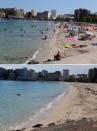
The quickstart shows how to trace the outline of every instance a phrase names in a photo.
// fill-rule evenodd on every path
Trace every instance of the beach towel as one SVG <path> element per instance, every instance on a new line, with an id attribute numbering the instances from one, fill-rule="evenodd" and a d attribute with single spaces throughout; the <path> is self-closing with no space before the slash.
<path id="1" fill-rule="evenodd" d="M 67 41 L 77 41 L 77 38 L 75 37 L 69 37 L 68 36 Z"/>

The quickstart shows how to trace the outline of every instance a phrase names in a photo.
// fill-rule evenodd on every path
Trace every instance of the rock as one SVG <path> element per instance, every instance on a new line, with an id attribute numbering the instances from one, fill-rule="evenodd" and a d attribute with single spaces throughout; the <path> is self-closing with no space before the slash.
<path id="1" fill-rule="evenodd" d="M 41 124 L 37 124 L 31 127 L 35 128 L 39 128 L 44 126 Z"/>
<path id="2" fill-rule="evenodd" d="M 23 129 L 12 130 L 13 131 L 21 131 L 25 130 L 25 128 L 21 128 Z"/>
<path id="3" fill-rule="evenodd" d="M 29 64 L 39 64 L 39 62 L 34 61 L 36 60 L 32 60 L 27 63 Z"/>
<path id="4" fill-rule="evenodd" d="M 50 123 L 46 126 L 55 126 L 55 123 Z"/>

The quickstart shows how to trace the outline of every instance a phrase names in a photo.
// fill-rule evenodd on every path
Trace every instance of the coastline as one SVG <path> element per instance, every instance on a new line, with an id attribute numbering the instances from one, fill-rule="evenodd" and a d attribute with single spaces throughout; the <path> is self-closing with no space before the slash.
<path id="1" fill-rule="evenodd" d="M 44 125 L 46 126 L 47 125 L 50 123 L 52 123 L 61 124 L 65 122 L 63 121 L 72 120 L 77 120 L 81 119 L 82 115 L 80 107 L 75 108 L 75 104 L 78 104 L 79 100 L 77 98 L 78 92 L 76 88 L 70 84 L 69 87 L 70 85 L 69 91 L 67 95 L 62 98 L 64 99 L 61 99 L 61 101 L 55 105 L 53 107 L 51 111 L 48 115 L 47 118 L 41 121 L 40 122 Z M 78 111 L 79 112 L 76 112 L 76 108 Z"/>
<path id="2" fill-rule="evenodd" d="M 51 62 L 54 58 L 54 54 L 56 54 L 59 49 L 58 44 L 58 40 L 57 40 L 61 33 L 59 32 L 62 31 L 58 28 L 56 28 L 56 30 L 55 35 L 54 33 L 51 39 L 44 40 L 43 44 L 42 44 L 38 50 L 33 54 L 32 58 L 30 58 L 23 63 L 25 64 L 29 64 L 29 63 L 33 64 L 33 60 L 34 61 L 40 64 L 45 63 L 49 60 L 51 60 Z"/>
<path id="3" fill-rule="evenodd" d="M 48 116 L 52 110 L 55 105 L 57 105 L 57 103 L 60 103 L 63 98 L 67 96 L 69 91 L 69 87 L 68 83 L 65 82 L 64 88 L 64 91 L 60 94 L 57 96 L 51 101 L 45 105 L 37 112 L 36 111 L 34 115 L 29 117 L 26 121 L 24 121 L 18 125 L 17 124 L 13 126 L 12 125 L 9 129 L 9 131 L 18 130 L 20 130 L 24 128 L 28 131 L 30 131 L 32 129 L 32 125 L 33 126 L 41 121 L 41 119 L 45 119 L 43 120 L 47 119 Z M 65 88 L 66 85 L 68 87 Z"/>
<path id="4" fill-rule="evenodd" d="M 36 61 L 38 63 L 43 64 L 41 63 L 50 64 L 94 64 L 92 63 L 97 64 L 96 55 L 97 57 L 97 46 L 94 46 L 91 44 L 96 43 L 97 43 L 97 32 L 94 33 L 96 37 L 91 41 L 90 40 L 84 41 L 78 40 L 74 42 L 75 41 L 68 41 L 66 40 L 63 26 L 60 28 L 56 27 L 56 32 L 52 39 L 51 40 L 47 40 L 43 42 L 45 43 L 43 44 L 34 58 L 34 60 L 33 57 L 25 63 L 27 64 L 31 61 L 33 60 Z M 70 44 L 68 43 L 79 45 L 87 45 L 86 47 L 80 48 L 65 48 L 66 44 Z M 57 61 L 54 61 L 54 56 L 57 52 L 59 49 L 61 53 L 61 60 Z M 33 64 L 32 62 L 31 64 Z M 51 61 L 48 61 L 49 60 Z"/>
<path id="5" fill-rule="evenodd" d="M 36 124 L 40 123 L 41 125 L 42 123 L 43 127 L 47 127 L 47 125 L 51 123 L 55 123 L 57 125 L 63 124 L 67 121 L 73 121 L 71 120 L 78 121 L 84 118 L 90 119 L 97 120 L 97 112 L 96 107 L 97 109 L 97 105 L 96 98 L 97 100 L 97 95 L 94 93 L 92 92 L 97 92 L 97 84 L 83 83 L 71 83 L 69 84 L 70 86 L 69 91 L 67 95 L 63 95 L 62 99 L 55 104 L 53 106 L 46 116 L 39 120 L 38 120 Z M 33 123 L 26 123 L 25 130 L 23 131 L 30 131 L 35 123 L 31 122 Z"/>
<path id="6" fill-rule="evenodd" d="M 27 64 L 32 61 L 34 60 L 36 62 L 40 64 L 63 64 L 61 63 L 66 64 L 93 64 L 91 63 L 97 64 L 96 55 L 97 57 L 97 46 L 94 46 L 91 44 L 96 43 L 97 43 L 97 32 L 95 33 L 96 37 L 91 41 L 87 40 L 89 41 L 81 41 L 79 40 L 75 42 L 71 42 L 67 41 L 66 40 L 63 27 L 59 28 L 61 29 L 57 28 L 56 27 L 56 32 L 51 40 L 47 39 L 49 40 L 44 41 L 44 43 L 38 51 L 38 53 L 35 52 L 36 55 L 25 62 Z M 83 45 L 83 44 L 87 45 L 87 47 L 81 48 L 75 48 L 71 49 L 65 48 L 65 46 L 67 43 L 71 43 L 74 44 L 74 43 L 78 45 Z M 57 54 L 57 51 L 60 50 L 62 58 L 58 61 L 54 61 L 54 55 Z M 34 62 L 30 63 L 33 64 L 33 63 Z M 49 60 L 51 61 L 48 61 Z"/>
<path id="7" fill-rule="evenodd" d="M 66 122 L 68 120 L 74 120 L 76 121 L 81 119 L 85 117 L 86 118 L 96 119 L 97 121 L 97 101 L 96 103 L 97 96 L 96 91 L 97 93 L 97 84 L 81 83 L 71 83 L 70 86 L 70 90 L 67 96 L 64 97 L 63 101 L 62 101 L 57 105 L 53 108 L 52 112 L 51 112 L 46 120 L 41 121 L 44 125 L 49 123 L 54 122 L 58 124 L 61 122 L 61 123 L 65 121 Z M 58 113 L 59 111 L 59 115 Z"/>

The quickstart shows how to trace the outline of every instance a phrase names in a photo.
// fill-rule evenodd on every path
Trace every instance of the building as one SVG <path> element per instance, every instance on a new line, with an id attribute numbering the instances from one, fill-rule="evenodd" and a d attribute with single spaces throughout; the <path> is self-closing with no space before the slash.
<path id="1" fill-rule="evenodd" d="M 63 72 L 63 80 L 68 80 L 69 78 L 69 70 L 64 69 Z"/>
<path id="2" fill-rule="evenodd" d="M 79 82 L 88 82 L 88 79 L 87 74 L 77 74 L 75 77 L 76 81 Z"/>
<path id="3" fill-rule="evenodd" d="M 52 20 L 56 19 L 57 15 L 56 10 L 51 10 L 51 12 L 50 19 L 54 19 Z"/>
<path id="4" fill-rule="evenodd" d="M 16 8 L 7 8 L 5 9 L 4 10 L 6 19 L 7 18 L 16 18 Z"/>
<path id="5" fill-rule="evenodd" d="M 62 75 L 60 71 L 56 71 L 55 73 L 56 77 L 56 80 L 62 80 Z"/>
<path id="6" fill-rule="evenodd" d="M 0 9 L 0 16 L 4 18 L 10 18 L 14 19 L 19 18 L 24 18 L 24 10 L 22 9 L 10 8 L 6 8 L 4 9 Z"/>
<path id="7" fill-rule="evenodd" d="M 89 82 L 97 82 L 97 68 L 93 68 L 95 69 L 90 69 L 88 73 L 88 76 Z"/>
<path id="8" fill-rule="evenodd" d="M 13 69 L 9 69 L 11 70 L 8 70 L 8 80 L 15 80 L 15 74 Z"/>
<path id="9" fill-rule="evenodd" d="M 6 78 L 6 74 L 7 74 L 5 69 L 0 67 L 0 80 L 2 80 Z"/>
<path id="10" fill-rule="evenodd" d="M 0 11 L 0 18 L 5 18 L 5 12 L 1 10 Z"/>
<path id="11" fill-rule="evenodd" d="M 36 18 L 37 16 L 37 11 L 36 10 L 32 10 L 31 13 L 32 18 Z"/>
<path id="12" fill-rule="evenodd" d="M 65 19 L 73 20 L 74 19 L 74 15 L 70 14 L 64 14 L 63 17 Z"/>
<path id="13" fill-rule="evenodd" d="M 22 9 L 17 9 L 16 12 L 16 18 L 18 18 L 23 19 L 24 17 L 24 10 Z"/>
<path id="14" fill-rule="evenodd" d="M 74 12 L 74 16 L 75 20 L 80 21 L 82 21 L 88 17 L 91 13 L 89 10 L 80 8 L 81 9 L 76 9 Z"/>
<path id="15" fill-rule="evenodd" d="M 87 77 L 87 75 L 85 74 L 78 74 L 75 76 L 77 79 Z"/>
<path id="16" fill-rule="evenodd" d="M 37 19 L 42 20 L 48 20 L 50 17 L 50 12 L 49 11 L 45 11 L 43 12 L 38 12 L 37 15 Z"/>
<path id="17" fill-rule="evenodd" d="M 16 80 L 28 80 L 28 72 L 27 68 L 22 68 L 24 69 L 15 69 L 15 72 Z"/>
<path id="18" fill-rule="evenodd" d="M 46 78 L 47 81 L 58 81 L 62 80 L 62 75 L 60 71 L 57 71 L 53 73 L 48 73 L 47 77 Z"/>
<path id="19" fill-rule="evenodd" d="M 46 70 L 42 70 L 41 72 L 41 76 L 46 77 L 48 75 L 48 71 Z"/>
<path id="20" fill-rule="evenodd" d="M 35 71 L 35 70 L 30 69 L 28 72 L 28 77 L 27 75 L 28 79 L 29 80 L 36 81 L 38 79 L 38 75 Z"/>

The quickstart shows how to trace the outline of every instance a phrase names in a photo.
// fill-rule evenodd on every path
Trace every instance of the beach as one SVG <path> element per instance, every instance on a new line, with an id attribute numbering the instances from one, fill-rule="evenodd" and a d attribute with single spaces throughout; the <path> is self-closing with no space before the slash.
<path id="1" fill-rule="evenodd" d="M 23 63 L 27 64 L 31 63 L 32 65 L 34 60 L 36 63 L 42 64 L 48 62 L 48 60 L 53 60 L 54 58 L 54 54 L 56 54 L 59 49 L 59 48 L 58 44 L 59 46 L 57 38 L 59 38 L 61 33 L 61 30 L 58 28 L 56 28 L 56 32 L 53 34 L 51 39 L 44 40 L 43 45 L 42 43 L 38 51 L 36 52 L 35 53 L 33 56 Z M 55 24 L 57 26 L 60 24 Z"/>
<path id="2" fill-rule="evenodd" d="M 97 57 L 97 46 L 92 44 L 96 44 L 97 42 L 97 32 L 93 32 L 93 33 L 95 36 L 96 37 L 91 40 L 84 40 L 86 41 L 82 40 L 72 41 L 67 41 L 67 38 L 65 37 L 66 33 L 64 33 L 64 28 L 62 25 L 60 28 L 56 27 L 56 32 L 54 36 L 51 40 L 45 41 L 45 42 L 42 46 L 34 59 L 37 63 L 55 64 L 97 64 L 96 55 Z M 85 47 L 75 48 L 65 48 L 66 45 L 73 45 L 71 44 L 76 44 L 77 46 L 81 45 L 83 45 L 81 46 L 86 45 Z M 61 54 L 61 59 L 57 61 L 54 61 L 54 55 L 56 55 L 58 51 L 59 49 Z M 29 63 L 28 61 L 27 63 Z M 77 36 L 76 37 L 77 39 Z"/>
<path id="3" fill-rule="evenodd" d="M 42 124 L 43 126 L 44 127 L 48 127 L 46 126 L 52 123 L 52 124 L 54 123 L 53 127 L 56 128 L 58 127 L 61 131 L 62 125 L 63 127 L 69 124 L 67 123 L 70 122 L 71 122 L 70 126 L 71 125 L 75 122 L 80 121 L 80 122 L 84 122 L 84 120 L 87 120 L 87 122 L 91 120 L 93 122 L 97 121 L 97 101 L 96 103 L 97 97 L 97 84 L 83 83 L 70 83 L 70 89 L 68 94 L 64 96 L 63 98 L 54 105 L 53 106 L 46 116 L 39 120 L 38 120 L 36 124 Z M 25 126 L 25 131 L 30 131 L 31 129 L 35 124 L 33 126 L 33 121 L 31 125 L 31 123 Z M 52 129 L 50 126 L 48 129 Z M 45 128 L 43 128 L 43 131 L 45 130 L 46 131 Z"/>
<path id="4" fill-rule="evenodd" d="M 93 47 L 90 43 L 87 48 L 86 46 L 84 49 L 72 49 L 66 50 L 65 49 L 66 53 L 64 57 L 66 58 L 63 58 L 59 61 L 55 61 L 51 63 L 55 64 L 63 64 L 61 63 L 66 64 L 97 64 L 97 58 L 96 60 L 97 52 L 97 47 L 95 46 Z M 97 42 L 95 41 L 97 40 L 93 41 L 93 42 Z M 88 45 L 88 42 L 87 43 Z"/>
<path id="5" fill-rule="evenodd" d="M 45 116 L 46 113 L 47 115 L 50 108 L 59 100 L 64 96 L 67 91 L 68 93 L 68 86 L 62 82 L 43 82 L 35 81 L 37 82 L 31 81 L 2 81 L 1 79 L 0 84 L 0 123 L 0 131 L 8 131 L 11 129 L 16 129 L 24 127 L 28 127 L 33 124 L 37 124 L 37 120 L 41 119 L 42 116 Z"/>
<path id="6" fill-rule="evenodd" d="M 64 29 L 61 29 L 62 31 L 59 36 L 61 37 L 57 38 L 58 45 L 57 43 L 58 47 L 59 45 L 59 51 L 60 49 L 62 53 L 62 57 L 61 60 L 52 62 L 50 63 L 55 64 L 97 64 L 96 55 L 97 57 L 97 46 L 92 44 L 96 44 L 97 42 L 97 32 L 93 32 L 93 33 L 95 36 L 96 37 L 91 40 L 81 41 L 83 40 L 71 41 L 66 41 L 66 38 L 63 36 L 65 36 L 64 31 Z M 80 45 L 86 45 L 86 47 L 80 48 L 65 48 L 66 44 L 68 45 L 72 44 L 76 44 L 77 46 Z"/>
<path id="7" fill-rule="evenodd" d="M 30 60 L 28 59 L 35 58 L 37 54 L 37 53 L 41 51 L 41 47 L 48 47 L 47 45 L 51 42 L 48 42 L 53 38 L 54 34 L 53 29 L 54 31 L 55 25 L 56 24 L 52 21 L 34 20 L 9 20 L 4 19 L 0 20 L 0 49 L 1 47 L 0 56 L 0 63 L 3 64 L 18 64 L 27 63 L 25 62 Z M 43 40 L 46 34 L 47 37 L 47 40 Z M 49 53 L 47 53 L 46 58 L 48 54 Z M 42 60 L 43 61 L 45 58 L 42 59 Z M 41 55 L 42 57 L 42 54 Z"/>
<path id="8" fill-rule="evenodd" d="M 51 112 L 49 113 L 51 114 L 48 114 L 47 118 L 40 122 L 44 124 L 42 125 L 46 125 L 50 123 L 56 123 L 58 124 L 65 121 L 70 120 L 79 120 L 83 118 L 83 117 L 88 118 L 96 118 L 97 116 L 97 112 L 96 107 L 97 109 L 97 105 L 96 98 L 97 100 L 97 95 L 93 94 L 92 95 L 92 91 L 88 91 L 88 88 L 92 90 L 97 91 L 97 84 L 93 84 L 77 83 L 73 83 L 69 86 L 71 86 L 68 95 L 63 98 L 58 104 L 53 107 Z"/>
<path id="9" fill-rule="evenodd" d="M 21 64 L 19 63 L 28 64 L 97 64 L 96 55 L 97 57 L 97 30 L 91 33 L 96 36 L 90 40 L 89 39 L 85 40 L 80 40 L 78 39 L 78 35 L 74 36 L 75 37 L 74 39 L 76 40 L 69 40 L 69 33 L 64 27 L 65 24 L 68 24 L 68 22 L 62 22 L 64 23 L 59 22 L 49 21 L 38 21 L 32 20 L 34 21 L 24 20 L 26 21 L 21 20 L 19 21 L 1 20 L 2 27 L 0 27 L 1 31 L 0 33 L 1 35 L 1 44 L 0 42 L 1 47 L 0 62 L 4 64 L 14 63 Z M 56 55 L 59 50 L 61 55 L 61 56 L 60 60 L 54 60 L 54 56 Z M 79 46 L 79 45 L 84 46 L 85 44 L 85 47 L 66 48 L 66 46 L 74 45 Z M 43 40 L 43 38 L 46 34 L 47 38 L 48 39 Z M 13 28 L 9 25 L 11 25 L 12 22 L 13 24 Z M 8 26 L 7 28 L 5 27 Z M 48 26 L 48 31 L 47 29 Z M 55 33 L 54 31 L 55 28 Z M 86 33 L 81 33 L 84 34 Z M 12 39 L 9 38 L 11 37 Z"/>

